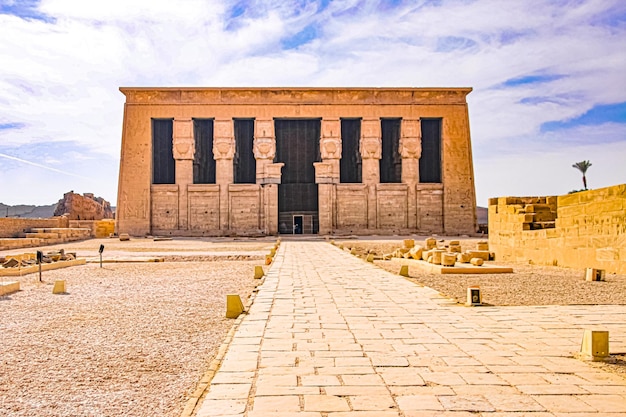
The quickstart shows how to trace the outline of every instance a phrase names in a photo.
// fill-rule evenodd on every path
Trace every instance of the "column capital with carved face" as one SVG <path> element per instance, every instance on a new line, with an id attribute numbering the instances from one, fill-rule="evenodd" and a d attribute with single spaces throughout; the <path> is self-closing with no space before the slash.
<path id="1" fill-rule="evenodd" d="M 173 126 L 173 157 L 177 160 L 193 160 L 195 151 L 195 146 L 193 134 L 193 123 L 191 119 L 174 119 Z"/>
<path id="2" fill-rule="evenodd" d="M 381 125 L 380 119 L 377 118 L 373 119 L 363 119 L 361 125 L 361 138 L 360 142 L 361 156 L 364 159 L 380 159 L 382 155 L 382 148 Z"/>

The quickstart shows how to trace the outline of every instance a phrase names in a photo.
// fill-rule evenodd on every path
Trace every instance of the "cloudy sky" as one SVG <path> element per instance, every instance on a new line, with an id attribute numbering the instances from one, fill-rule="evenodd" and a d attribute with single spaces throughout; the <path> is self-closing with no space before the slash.
<path id="1" fill-rule="evenodd" d="M 468 97 L 478 204 L 485 206 L 489 197 L 509 195 L 556 195 L 582 188 L 581 175 L 571 164 L 587 159 L 593 163 L 587 174 L 590 189 L 626 182 L 626 2 L 622 0 L 224 0 L 22 0 L 0 0 L 0 202 L 7 204 L 48 204 L 56 202 L 66 191 L 92 192 L 116 203 L 124 96 L 117 90 L 121 86 L 229 86 L 474 87 Z"/>

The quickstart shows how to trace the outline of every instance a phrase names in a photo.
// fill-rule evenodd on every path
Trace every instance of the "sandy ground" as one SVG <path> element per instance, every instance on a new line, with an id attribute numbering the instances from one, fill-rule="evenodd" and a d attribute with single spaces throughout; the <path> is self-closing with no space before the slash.
<path id="1" fill-rule="evenodd" d="M 502 274 L 469 275 L 465 274 L 431 274 L 416 268 L 409 268 L 408 280 L 437 290 L 443 295 L 463 304 L 467 301 L 467 287 L 476 285 L 480 287 L 482 300 L 485 305 L 512 306 L 545 305 L 626 305 L 626 275 L 614 274 L 607 274 L 605 282 L 588 282 L 584 280 L 584 271 L 568 268 L 490 261 L 485 263 L 513 267 L 514 273 Z M 345 250 L 355 248 L 358 256 L 365 257 L 367 253 L 382 254 L 389 253 L 398 248 L 403 247 L 403 239 L 380 239 L 369 240 L 361 239 L 335 240 L 336 245 L 343 245 Z M 611 363 L 594 362 L 594 365 L 622 376 L 626 379 L 626 352 L 611 352 Z M 400 264 L 392 261 L 375 260 L 374 264 L 392 273 L 399 273 Z M 478 241 L 483 239 L 461 238 L 451 238 L 460 241 L 463 250 L 474 249 Z M 416 245 L 423 244 L 423 238 L 415 241 Z M 439 243 L 445 245 L 449 239 Z"/>
<path id="2" fill-rule="evenodd" d="M 112 239 L 100 239 L 42 248 L 46 251 L 60 247 L 96 261 L 100 244 L 105 244 L 104 260 L 129 259 L 136 257 L 163 257 L 167 262 L 151 263 L 105 263 L 103 269 L 96 263 L 44 272 L 44 283 L 38 283 L 36 273 L 20 278 L 22 291 L 0 298 L 0 416 L 178 416 L 232 325 L 232 321 L 224 318 L 226 294 L 239 293 L 245 302 L 258 282 L 252 278 L 254 266 L 261 264 L 276 240 L 269 239 L 179 239 L 155 242 L 150 239 L 134 239 L 127 243 Z M 484 302 L 492 305 L 626 304 L 626 276 L 608 275 L 606 282 L 584 282 L 581 271 L 562 268 L 527 265 L 513 265 L 515 273 L 478 276 L 448 275 L 431 275 L 412 269 L 410 280 L 431 287 L 464 303 L 468 284 L 481 286 Z M 402 245 L 401 238 L 390 240 L 343 240 L 344 245 L 356 247 L 360 251 L 388 252 Z M 57 279 L 66 279 L 68 291 L 67 295 L 51 295 L 52 283 Z M 398 265 L 376 260 L 377 265 L 397 274 Z M 464 239 L 462 244 L 472 248 L 477 239 Z M 612 372 L 626 369 L 621 355 L 621 366 L 612 366 Z M 35 250 L 4 251 L 1 255 Z"/>
<path id="3" fill-rule="evenodd" d="M 178 416 L 232 325 L 232 320 L 224 318 L 226 294 L 240 294 L 245 303 L 258 282 L 253 279 L 254 266 L 262 262 L 275 240 L 229 242 L 198 240 L 154 242 L 146 239 L 127 242 L 111 240 L 95 240 L 56 246 L 79 252 L 79 256 L 96 256 L 100 244 L 105 243 L 105 258 L 163 253 L 181 262 L 143 263 L 105 263 L 102 268 L 96 263 L 44 272 L 44 283 L 39 283 L 37 273 L 18 278 L 22 291 L 0 298 L 0 416 Z M 52 284 L 57 279 L 66 279 L 68 295 L 52 295 Z M 197 262 L 197 257 L 209 257 L 211 261 Z"/>

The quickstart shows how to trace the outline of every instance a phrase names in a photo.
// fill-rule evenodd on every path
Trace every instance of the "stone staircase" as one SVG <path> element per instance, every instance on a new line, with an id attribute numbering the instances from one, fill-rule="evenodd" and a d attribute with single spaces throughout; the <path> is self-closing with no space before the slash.
<path id="1" fill-rule="evenodd" d="M 29 232 L 24 232 L 24 237 L 12 238 L 0 238 L 0 250 L 5 250 L 51 245 L 74 241 L 90 239 L 92 236 L 92 231 L 88 228 L 31 228 Z"/>

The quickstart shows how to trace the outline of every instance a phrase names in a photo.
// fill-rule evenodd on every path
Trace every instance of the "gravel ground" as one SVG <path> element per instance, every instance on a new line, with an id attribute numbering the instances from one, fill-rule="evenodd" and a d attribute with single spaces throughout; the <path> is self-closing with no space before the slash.
<path id="1" fill-rule="evenodd" d="M 605 282 L 588 282 L 584 280 L 584 271 L 559 267 L 531 265 L 507 262 L 490 262 L 484 264 L 512 266 L 515 273 L 507 274 L 431 274 L 416 268 L 409 268 L 410 280 L 434 289 L 460 303 L 465 303 L 467 295 L 467 286 L 480 285 L 481 295 L 485 304 L 502 306 L 591 304 L 626 305 L 626 275 L 607 274 Z M 356 248 L 358 256 L 369 252 L 379 254 L 389 253 L 403 245 L 401 240 L 353 240 L 339 241 L 335 244 L 343 244 L 345 248 Z M 374 263 L 382 268 L 394 273 L 399 272 L 400 264 L 393 261 L 375 261 Z M 478 239 L 463 239 L 461 243 L 463 250 L 474 248 Z M 423 242 L 416 240 L 416 245 Z"/>
<path id="2" fill-rule="evenodd" d="M 100 268 L 98 263 L 44 272 L 44 282 L 39 284 L 37 273 L 18 278 L 22 291 L 0 298 L 0 416 L 178 416 L 232 325 L 232 320 L 224 318 L 226 294 L 239 293 L 245 303 L 257 283 L 253 278 L 254 266 L 259 264 L 275 241 L 254 242 L 212 242 L 200 240 L 154 242 L 145 239 L 135 241 L 95 240 L 56 246 L 79 252 L 79 256 L 95 256 L 100 243 L 105 243 L 105 256 L 127 254 L 135 249 L 140 257 L 155 252 L 169 252 L 173 259 L 186 262 L 140 263 L 109 263 Z M 52 295 L 52 282 L 65 278 L 68 295 Z M 194 259 L 212 251 L 220 252 L 224 257 L 210 255 L 210 261 L 198 262 Z"/>
<path id="3" fill-rule="evenodd" d="M 606 282 L 588 282 L 584 280 L 584 271 L 560 267 L 542 266 L 505 262 L 490 262 L 486 263 L 513 267 L 514 273 L 504 274 L 469 275 L 463 274 L 430 274 L 417 268 L 409 268 L 409 281 L 435 289 L 445 296 L 464 304 L 467 296 L 467 286 L 480 285 L 483 304 L 503 306 L 556 305 L 626 305 L 626 275 L 614 274 L 606 274 Z M 345 249 L 355 248 L 358 256 L 364 256 L 368 253 L 385 254 L 403 246 L 402 239 L 388 240 L 381 239 L 371 240 L 351 240 L 336 240 L 336 245 L 343 245 Z M 612 363 L 595 362 L 593 365 L 626 378 L 626 351 L 611 354 Z M 394 273 L 398 273 L 401 264 L 391 261 L 373 261 L 377 266 Z M 453 238 L 460 241 L 463 250 L 475 248 L 479 239 L 464 238 Z M 416 240 L 415 245 L 423 244 L 423 239 Z"/>

